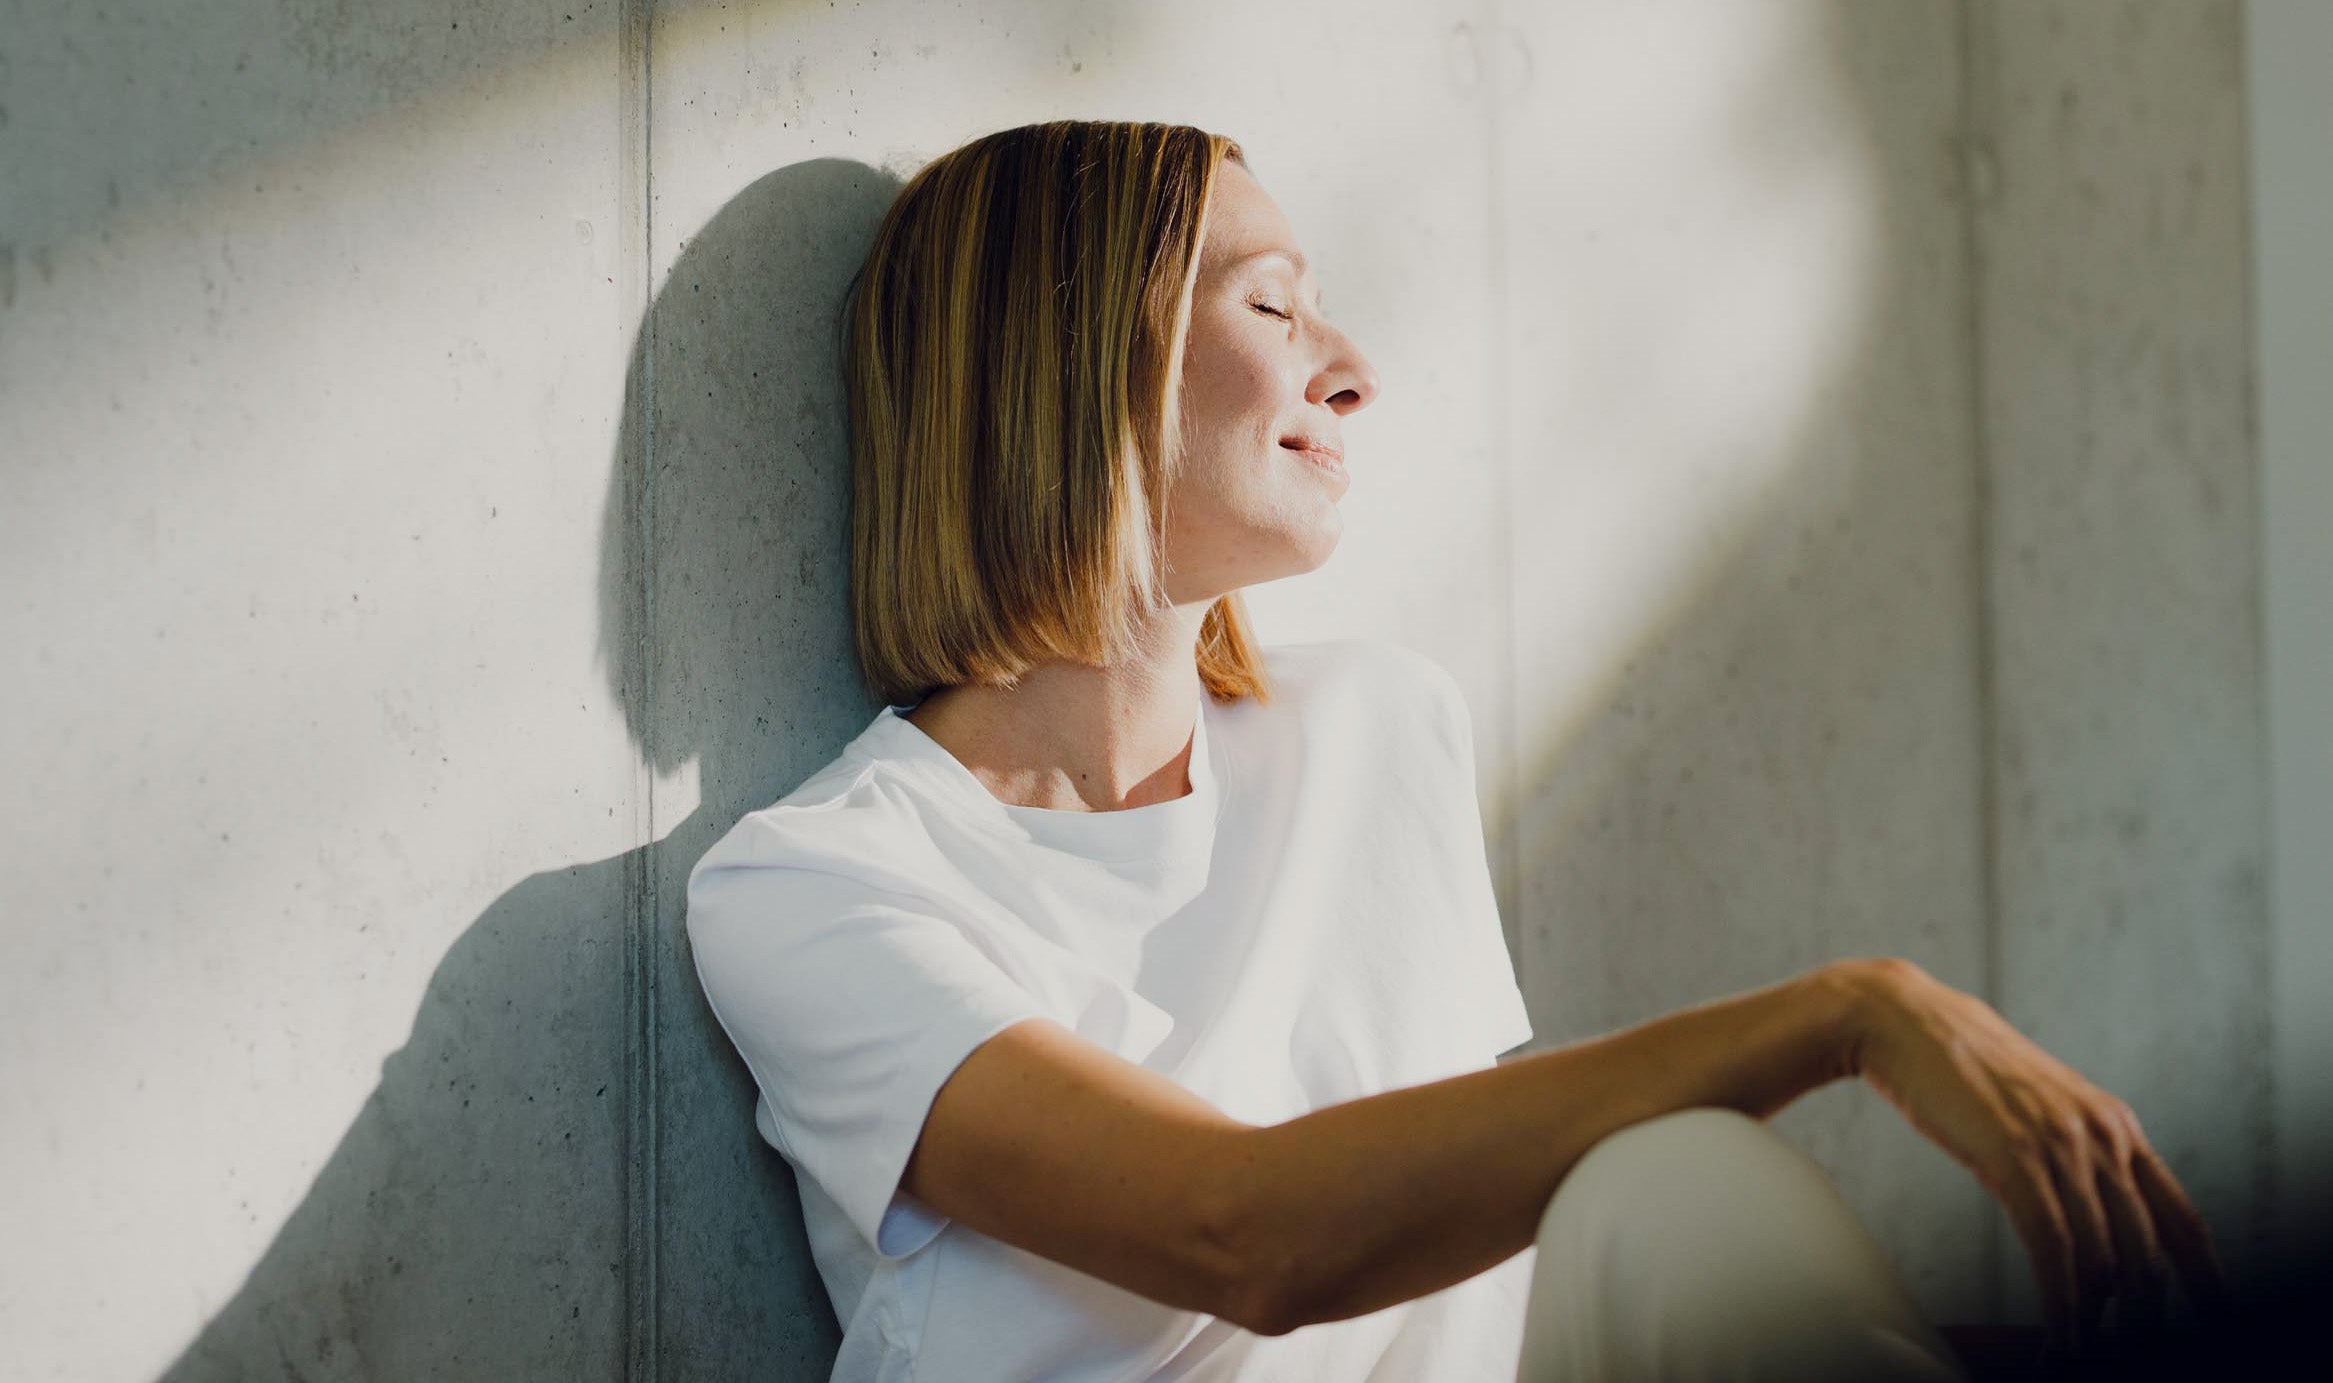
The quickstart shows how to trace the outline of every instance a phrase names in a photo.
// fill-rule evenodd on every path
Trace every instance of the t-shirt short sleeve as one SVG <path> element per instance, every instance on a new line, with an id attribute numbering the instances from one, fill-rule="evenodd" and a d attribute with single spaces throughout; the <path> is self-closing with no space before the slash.
<path id="1" fill-rule="evenodd" d="M 1457 770 L 1448 811 L 1458 825 L 1465 860 L 1457 870 L 1463 898 L 1463 925 L 1450 958 L 1458 1001 L 1458 1022 L 1472 1026 L 1491 1055 L 1501 1055 L 1532 1040 L 1534 1033 L 1525 1001 L 1519 989 L 1498 908 L 1485 845 L 1474 762 L 1474 738 L 1471 713 L 1460 685 L 1448 671 L 1420 655 L 1411 655 L 1420 666 L 1439 707 L 1444 752 Z"/>
<path id="2" fill-rule="evenodd" d="M 687 926 L 699 980 L 716 1017 L 752 1072 L 775 1130 L 764 1130 L 799 1171 L 811 1177 L 882 1257 L 903 1257 L 928 1243 L 948 1221 L 898 1186 L 936 1093 L 969 1053 L 1000 1030 L 1027 1018 L 1053 1016 L 1041 1001 L 984 953 L 958 925 L 915 897 L 885 891 L 850 877 L 790 865 L 708 863 L 689 878 Z"/>

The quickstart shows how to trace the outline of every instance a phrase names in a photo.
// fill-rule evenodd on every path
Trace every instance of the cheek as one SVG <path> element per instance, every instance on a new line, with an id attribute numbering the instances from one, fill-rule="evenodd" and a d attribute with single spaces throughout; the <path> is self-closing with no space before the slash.
<path id="1" fill-rule="evenodd" d="M 1186 422 L 1201 427 L 1247 431 L 1242 422 L 1268 427 L 1279 412 L 1290 385 L 1282 377 L 1281 364 L 1270 351 L 1261 348 L 1249 335 L 1219 328 L 1202 335 L 1194 334 L 1186 354 L 1183 387 Z"/>
<path id="2" fill-rule="evenodd" d="M 1277 426 L 1283 414 L 1273 380 L 1262 371 L 1235 375 L 1217 373 L 1186 413 L 1186 441 L 1195 452 L 1217 459 L 1215 464 L 1243 472 L 1253 470 L 1253 456 L 1260 446 L 1275 445 Z"/>

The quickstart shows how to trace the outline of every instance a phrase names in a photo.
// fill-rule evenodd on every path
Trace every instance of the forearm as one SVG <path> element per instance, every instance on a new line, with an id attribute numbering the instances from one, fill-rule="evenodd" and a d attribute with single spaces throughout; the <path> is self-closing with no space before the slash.
<path id="1" fill-rule="evenodd" d="M 1461 1282 L 1531 1246 L 1549 1199 L 1575 1163 L 1606 1135 L 1688 1106 L 1722 1106 L 1764 1119 L 1810 1090 L 1853 1073 L 1856 1043 L 1877 978 L 1870 963 L 1847 960 L 1774 985 L 1678 1011 L 1635 1027 L 1477 1072 L 1334 1105 L 1243 1136 L 1235 1169 L 1239 1231 L 1254 1271 L 1258 1313 L 1274 1331 L 1365 1314 Z"/>

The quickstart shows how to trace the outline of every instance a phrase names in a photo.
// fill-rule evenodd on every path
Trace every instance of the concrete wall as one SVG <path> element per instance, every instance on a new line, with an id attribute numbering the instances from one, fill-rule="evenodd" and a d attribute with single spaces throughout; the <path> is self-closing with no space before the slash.
<path id="1" fill-rule="evenodd" d="M 1346 539 L 1321 572 L 1249 592 L 1268 639 L 1385 635 L 1435 655 L 1469 688 L 1500 899 L 1544 1047 L 1856 954 L 1901 953 L 1974 993 L 2134 1105 L 2242 1269 L 2273 1206 L 2263 749 L 2240 30 L 2235 2 L 2011 5 L 1982 0 L 1476 4 L 813 6 L 689 3 L 177 7 L 139 0 L 98 11 L 11 6 L 0 28 L 0 558 L 15 695 L 0 749 L 11 782 L 0 887 L 12 963 L 0 971 L 0 1331 L 30 1378 L 823 1377 L 835 1337 L 783 1164 L 752 1138 L 748 1087 L 703 1012 L 679 937 L 681 880 L 713 837 L 825 761 L 871 715 L 843 622 L 846 487 L 831 325 L 843 283 L 899 177 L 984 130 L 1063 115 L 1179 119 L 1234 134 L 1318 261 L 1331 309 L 1375 359 L 1386 393 L 1354 422 Z M 1776 1119 L 1830 1169 L 1939 1319 L 2032 1318 L 2030 1276 L 2001 1211 L 1881 1099 L 1840 1084 Z"/>
<path id="2" fill-rule="evenodd" d="M 2333 728 L 2333 543 L 2333 400 L 2322 387 L 2333 374 L 2333 273 L 2323 249 L 2333 242 L 2333 180 L 2325 175 L 2325 151 L 2333 146 L 2333 91 L 2322 79 L 2333 44 L 2333 9 L 2309 0 L 2252 0 L 2246 24 L 2247 88 L 2253 198 L 2252 285 L 2257 336 L 2264 643 L 2271 813 L 2270 888 L 2276 970 L 2272 993 L 2276 1148 L 2274 1252 L 2322 1264 L 2333 1237 L 2333 1055 L 2333 908 Z"/>
<path id="3" fill-rule="evenodd" d="M 1990 814 L 1997 907 L 1991 943 L 1996 1002 L 2028 1034 L 2111 1090 L 2129 1091 L 2155 1142 L 2231 1247 L 2248 1258 L 2265 1231 L 2271 1151 L 2265 807 L 2260 677 L 2257 464 L 2249 358 L 2241 33 L 2234 5 L 2021 5 L 2004 1 L 1976 9 L 1972 96 L 1995 181 L 1976 218 L 1978 380 L 1986 512 Z"/>

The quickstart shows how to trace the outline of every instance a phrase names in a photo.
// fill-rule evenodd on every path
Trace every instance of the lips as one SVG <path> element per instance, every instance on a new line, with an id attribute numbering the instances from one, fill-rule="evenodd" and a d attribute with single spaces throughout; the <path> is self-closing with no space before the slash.
<path id="1" fill-rule="evenodd" d="M 1341 450 L 1335 443 L 1313 438 L 1294 437 L 1281 440 L 1281 445 L 1315 467 L 1342 483 L 1348 481 Z"/>
<path id="2" fill-rule="evenodd" d="M 1302 436 L 1292 436 L 1281 439 L 1280 445 L 1295 451 L 1321 464 L 1340 468 L 1343 463 L 1343 455 L 1341 447 L 1333 441 Z"/>

